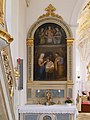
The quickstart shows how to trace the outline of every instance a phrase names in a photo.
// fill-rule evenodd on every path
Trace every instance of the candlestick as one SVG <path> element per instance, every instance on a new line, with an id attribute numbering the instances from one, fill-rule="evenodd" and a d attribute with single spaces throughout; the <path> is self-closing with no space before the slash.
<path id="1" fill-rule="evenodd" d="M 38 94 L 38 104 L 40 104 L 40 90 L 37 90 Z"/>
<path id="2" fill-rule="evenodd" d="M 61 90 L 59 88 L 58 92 L 59 94 L 59 99 L 58 97 L 59 101 L 58 99 L 58 104 L 61 104 L 60 99 L 60 94 Z"/>

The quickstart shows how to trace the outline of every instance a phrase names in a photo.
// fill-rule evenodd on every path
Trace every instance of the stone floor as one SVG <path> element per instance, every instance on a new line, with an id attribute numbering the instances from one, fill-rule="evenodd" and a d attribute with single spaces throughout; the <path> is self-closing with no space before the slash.
<path id="1" fill-rule="evenodd" d="M 76 120 L 90 120 L 90 113 L 79 113 L 79 115 L 78 115 Z"/>

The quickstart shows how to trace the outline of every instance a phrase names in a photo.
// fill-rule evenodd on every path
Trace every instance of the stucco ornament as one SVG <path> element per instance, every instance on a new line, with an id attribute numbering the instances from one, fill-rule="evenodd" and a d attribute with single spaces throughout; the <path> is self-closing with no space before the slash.
<path id="1" fill-rule="evenodd" d="M 86 5 L 81 11 L 79 18 L 77 22 L 78 23 L 77 34 L 77 45 L 79 49 L 81 57 L 81 58 L 85 60 L 90 53 L 90 46 L 89 48 L 90 44 L 90 0 Z"/>

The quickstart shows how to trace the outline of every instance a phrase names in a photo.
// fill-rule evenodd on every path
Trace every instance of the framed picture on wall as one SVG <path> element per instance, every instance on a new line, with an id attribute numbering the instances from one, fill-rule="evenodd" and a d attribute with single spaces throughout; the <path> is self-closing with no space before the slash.
<path id="1" fill-rule="evenodd" d="M 46 23 L 44 24 L 37 28 L 37 29 L 34 35 L 34 72 L 33 70 L 34 76 L 33 74 L 34 81 L 49 81 L 47 80 L 52 81 L 66 81 L 67 77 L 67 47 L 66 36 L 65 32 L 62 27 L 54 23 Z"/>

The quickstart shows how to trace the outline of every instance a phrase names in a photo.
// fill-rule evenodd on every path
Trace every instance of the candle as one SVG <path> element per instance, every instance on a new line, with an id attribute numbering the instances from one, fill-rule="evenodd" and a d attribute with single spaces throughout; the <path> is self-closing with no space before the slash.
<path id="1" fill-rule="evenodd" d="M 60 90 L 57 91 L 60 93 Z"/>
<path id="2" fill-rule="evenodd" d="M 39 93 L 40 93 L 40 90 L 36 91 Z"/>

